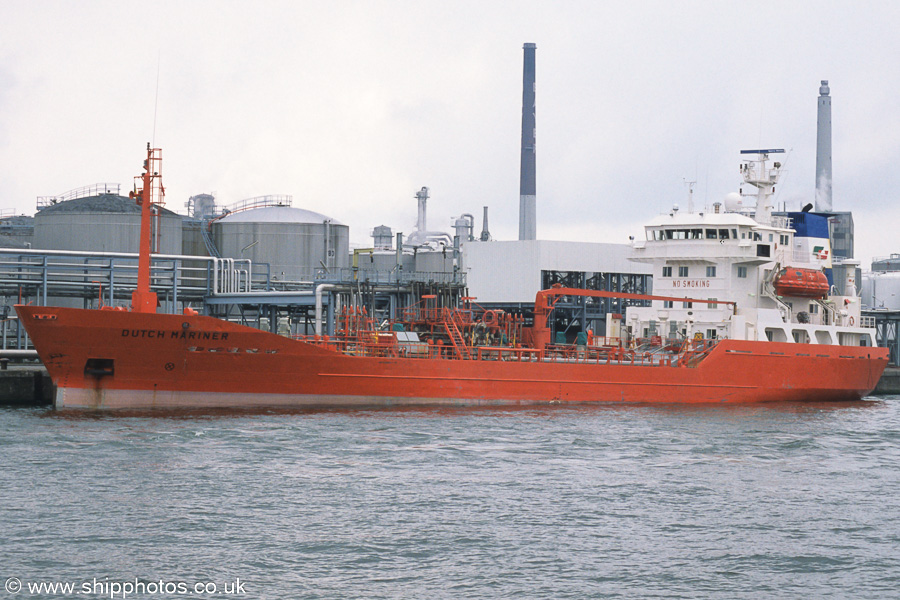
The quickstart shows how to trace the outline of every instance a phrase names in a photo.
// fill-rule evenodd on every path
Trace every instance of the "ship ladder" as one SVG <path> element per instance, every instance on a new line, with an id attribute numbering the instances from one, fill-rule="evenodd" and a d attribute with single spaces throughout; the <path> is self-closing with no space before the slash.
<path id="1" fill-rule="evenodd" d="M 465 359 L 470 359 L 471 357 L 468 346 L 466 345 L 462 335 L 454 320 L 450 319 L 444 319 L 444 325 L 446 330 L 456 351 L 457 355 Z"/>

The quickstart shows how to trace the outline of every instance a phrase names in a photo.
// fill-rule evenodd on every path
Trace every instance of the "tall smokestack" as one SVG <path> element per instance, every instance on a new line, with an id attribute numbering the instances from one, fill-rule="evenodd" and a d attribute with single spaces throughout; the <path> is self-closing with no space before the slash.
<path id="1" fill-rule="evenodd" d="M 527 43 L 523 45 L 524 51 L 521 157 L 520 180 L 519 240 L 536 240 L 536 161 L 535 136 L 536 130 L 535 107 L 535 57 L 536 43 Z"/>
<path id="2" fill-rule="evenodd" d="M 423 186 L 416 194 L 418 207 L 417 220 L 417 225 L 416 230 L 424 234 L 427 229 L 426 219 L 427 201 L 429 197 L 428 188 Z"/>
<path id="3" fill-rule="evenodd" d="M 491 241 L 492 237 L 489 231 L 488 224 L 488 207 L 484 205 L 483 222 L 483 227 L 482 231 L 480 235 L 480 241 Z"/>
<path id="4" fill-rule="evenodd" d="M 832 195 L 832 159 L 831 104 L 830 91 L 827 80 L 822 80 L 818 100 L 817 148 L 816 163 L 816 212 L 833 212 Z"/>

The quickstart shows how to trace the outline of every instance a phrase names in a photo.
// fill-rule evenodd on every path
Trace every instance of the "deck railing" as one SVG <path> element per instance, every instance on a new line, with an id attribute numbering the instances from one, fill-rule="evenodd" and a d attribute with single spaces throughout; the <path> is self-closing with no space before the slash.
<path id="1" fill-rule="evenodd" d="M 38 211 L 52 205 L 69 200 L 88 197 L 97 196 L 104 194 L 120 195 L 121 184 L 117 183 L 96 183 L 76 188 L 66 192 L 57 196 L 38 196 L 36 206 Z"/>
<path id="2" fill-rule="evenodd" d="M 569 344 L 549 345 L 544 350 L 507 346 L 470 346 L 468 356 L 462 356 L 449 341 L 398 342 L 393 332 L 371 332 L 361 332 L 350 338 L 334 338 L 327 336 L 293 336 L 293 338 L 324 348 L 352 356 L 377 357 L 396 357 L 430 359 L 468 359 L 480 361 L 528 362 L 639 366 L 656 367 L 696 366 L 717 344 L 719 340 L 689 340 L 676 344 L 661 345 L 639 344 L 633 349 L 614 346 L 578 346 Z"/>

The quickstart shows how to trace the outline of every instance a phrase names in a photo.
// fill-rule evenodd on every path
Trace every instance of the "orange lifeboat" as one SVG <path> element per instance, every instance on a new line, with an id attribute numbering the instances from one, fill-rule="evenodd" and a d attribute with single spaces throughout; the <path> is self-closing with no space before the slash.
<path id="1" fill-rule="evenodd" d="M 784 268 L 777 274 L 774 280 L 774 286 L 776 294 L 783 296 L 818 298 L 826 298 L 830 287 L 826 276 L 822 271 L 809 269 L 795 268 Z"/>

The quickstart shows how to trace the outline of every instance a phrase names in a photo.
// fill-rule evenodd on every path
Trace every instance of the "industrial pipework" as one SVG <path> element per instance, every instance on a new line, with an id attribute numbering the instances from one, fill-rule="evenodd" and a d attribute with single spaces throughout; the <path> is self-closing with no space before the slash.
<path id="1" fill-rule="evenodd" d="M 416 230 L 407 238 L 407 246 L 418 246 L 425 245 L 430 243 L 441 244 L 448 246 L 453 246 L 452 238 L 447 232 L 433 231 L 427 231 L 427 201 L 429 197 L 429 191 L 428 187 L 423 186 L 416 194 L 418 206 L 418 212 Z"/>

